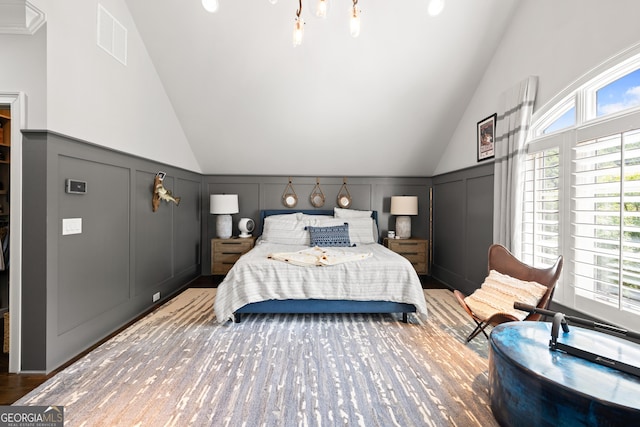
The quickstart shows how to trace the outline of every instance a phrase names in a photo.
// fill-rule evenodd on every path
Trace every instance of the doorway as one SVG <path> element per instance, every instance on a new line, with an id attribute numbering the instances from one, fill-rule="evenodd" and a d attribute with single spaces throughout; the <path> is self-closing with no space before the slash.
<path id="1" fill-rule="evenodd" d="M 21 236 L 22 200 L 22 129 L 26 128 L 26 95 L 21 92 L 6 93 L 0 91 L 0 118 L 2 137 L 0 144 L 0 253 L 0 310 L 3 335 L 2 358 L 9 357 L 5 367 L 9 373 L 20 373 L 21 347 L 20 339 L 21 329 L 21 257 L 22 247 Z"/>

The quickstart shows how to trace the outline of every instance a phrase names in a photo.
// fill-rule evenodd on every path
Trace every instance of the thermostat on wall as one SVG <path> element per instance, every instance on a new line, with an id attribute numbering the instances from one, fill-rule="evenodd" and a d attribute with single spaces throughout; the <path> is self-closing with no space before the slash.
<path id="1" fill-rule="evenodd" d="M 85 194 L 87 191 L 87 182 L 73 179 L 66 179 L 66 183 L 65 188 L 66 193 L 77 194 Z"/>

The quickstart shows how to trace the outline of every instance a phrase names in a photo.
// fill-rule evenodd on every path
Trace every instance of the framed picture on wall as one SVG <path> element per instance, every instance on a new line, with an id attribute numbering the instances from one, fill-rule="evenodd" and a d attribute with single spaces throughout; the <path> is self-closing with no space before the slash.
<path id="1" fill-rule="evenodd" d="M 489 159 L 494 158 L 495 129 L 496 125 L 497 114 L 494 114 L 482 120 L 477 123 L 477 160 L 478 162 Z"/>

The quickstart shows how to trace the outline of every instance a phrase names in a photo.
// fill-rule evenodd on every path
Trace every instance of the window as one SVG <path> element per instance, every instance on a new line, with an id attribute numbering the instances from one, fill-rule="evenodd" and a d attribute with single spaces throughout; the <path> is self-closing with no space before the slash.
<path id="1" fill-rule="evenodd" d="M 611 83 L 603 87 L 596 91 L 596 115 L 599 117 L 617 113 L 640 105 L 640 68 Z"/>
<path id="2" fill-rule="evenodd" d="M 640 319 L 640 45 L 615 63 L 604 64 L 592 73 L 578 80 L 574 86 L 565 90 L 554 100 L 534 114 L 523 173 L 524 197 L 521 236 L 523 261 L 538 267 L 551 266 L 559 253 L 565 257 L 564 269 L 554 299 L 565 306 L 579 310 L 614 324 L 633 329 Z"/>
<path id="3" fill-rule="evenodd" d="M 573 107 L 558 118 L 547 127 L 543 130 L 543 134 L 547 134 L 551 133 L 571 127 L 575 126 L 575 107 Z"/>
<path id="4" fill-rule="evenodd" d="M 575 157 L 573 216 L 574 220 L 574 269 L 576 294 L 621 310 L 640 314 L 640 131 L 636 130 L 579 143 L 574 147 Z"/>
<path id="5" fill-rule="evenodd" d="M 533 123 L 531 135 L 534 138 L 554 133 L 561 130 L 574 127 L 576 123 L 576 103 L 575 94 L 573 92 L 560 101 L 555 103 Z"/>
<path id="6" fill-rule="evenodd" d="M 532 265 L 553 265 L 559 254 L 559 246 L 558 242 L 559 234 L 559 155 L 558 148 L 538 152 L 529 156 L 525 164 L 524 203 L 522 227 L 522 260 L 526 263 Z"/>

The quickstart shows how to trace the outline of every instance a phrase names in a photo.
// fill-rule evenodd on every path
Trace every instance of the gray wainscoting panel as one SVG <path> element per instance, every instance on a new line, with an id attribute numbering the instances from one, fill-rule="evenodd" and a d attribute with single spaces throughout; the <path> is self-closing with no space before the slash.
<path id="1" fill-rule="evenodd" d="M 97 314 L 105 312 L 126 302 L 129 297 L 129 231 L 130 193 L 129 172 L 127 168 L 63 156 L 59 156 L 58 178 L 56 192 L 59 198 L 58 247 L 58 333 L 63 334 L 92 318 Z M 65 178 L 79 179 L 87 182 L 87 194 L 69 194 L 64 191 Z M 82 233 L 62 235 L 62 220 L 79 217 L 82 221 Z"/>
<path id="2" fill-rule="evenodd" d="M 467 208 L 466 219 L 466 242 L 465 246 L 466 276 L 467 281 L 479 285 L 483 282 L 487 274 L 487 252 L 493 238 L 493 175 L 473 176 L 466 180 Z"/>
<path id="3" fill-rule="evenodd" d="M 433 264 L 442 269 L 460 273 L 464 271 L 462 262 L 465 252 L 465 229 L 466 223 L 465 219 L 466 203 L 465 184 L 463 180 L 457 180 L 434 185 L 433 198 L 434 211 L 433 215 L 434 227 L 433 231 L 434 237 L 434 251 Z"/>
<path id="4" fill-rule="evenodd" d="M 135 269 L 136 295 L 147 294 L 151 298 L 155 285 L 171 279 L 173 262 L 167 262 L 167 255 L 173 253 L 173 227 L 172 227 L 175 205 L 162 201 L 157 211 L 153 213 L 151 201 L 155 172 L 137 171 L 135 176 L 136 190 L 138 195 L 136 199 L 136 223 L 135 246 L 136 262 Z M 174 180 L 172 176 L 166 176 L 163 182 L 164 187 L 173 192 Z"/>
<path id="5" fill-rule="evenodd" d="M 200 264 L 201 260 L 201 244 L 200 240 L 201 226 L 201 207 L 202 203 L 201 196 L 201 179 L 196 180 L 180 178 L 177 178 L 175 193 L 174 195 L 181 197 L 180 206 L 173 209 L 176 217 L 174 224 L 175 248 L 174 252 L 175 256 L 175 274 L 192 274 L 194 266 Z"/>
<path id="6" fill-rule="evenodd" d="M 399 182 L 395 184 L 380 184 L 375 187 L 382 202 L 382 207 L 379 222 L 380 231 L 385 235 L 388 230 L 395 230 L 396 216 L 390 214 L 392 196 L 399 195 L 418 196 L 418 216 L 411 216 L 411 233 L 413 237 L 427 238 L 428 234 L 428 230 L 429 189 L 423 185 L 408 184 Z"/>
<path id="7" fill-rule="evenodd" d="M 492 244 L 493 214 L 493 164 L 489 163 L 476 167 L 438 176 L 433 178 L 433 253 L 432 276 L 453 289 L 458 289 L 468 295 L 479 287 L 487 273 L 487 248 Z"/>
<path id="8" fill-rule="evenodd" d="M 23 144 L 23 166 L 28 166 L 39 173 L 23 173 L 23 225 L 22 236 L 23 242 L 22 297 L 22 366 L 25 370 L 29 369 L 42 370 L 46 366 L 47 302 L 47 244 L 46 240 L 47 232 L 47 161 L 46 150 L 47 142 L 46 135 L 30 135 L 28 143 Z"/>
<path id="9" fill-rule="evenodd" d="M 111 150 L 49 131 L 24 131 L 23 150 L 23 234 L 22 301 L 23 317 L 21 370 L 26 371 L 51 371 L 91 346 L 153 306 L 152 295 L 159 292 L 164 300 L 179 291 L 200 274 L 200 260 L 202 175 Z M 175 192 L 184 191 L 184 198 L 179 207 L 162 202 L 159 211 L 153 214 L 151 205 L 153 178 L 158 170 L 166 171 L 165 186 Z M 66 218 L 82 218 L 82 233 L 62 235 L 62 220 Z M 87 193 L 82 195 L 65 193 L 66 178 L 87 181 Z"/>

